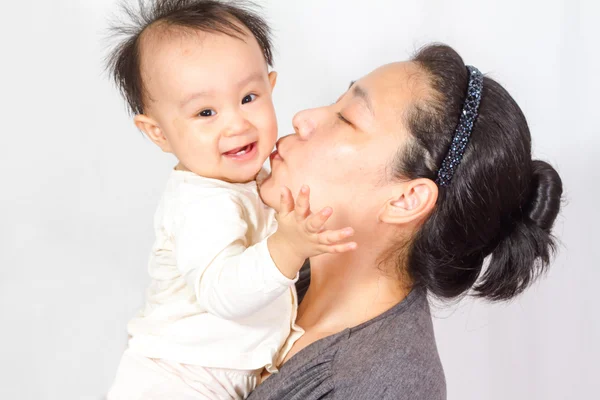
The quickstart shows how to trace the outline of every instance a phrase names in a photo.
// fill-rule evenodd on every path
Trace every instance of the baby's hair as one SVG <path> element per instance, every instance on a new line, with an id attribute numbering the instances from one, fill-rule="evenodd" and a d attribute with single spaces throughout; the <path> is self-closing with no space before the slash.
<path id="1" fill-rule="evenodd" d="M 163 24 L 168 28 L 180 28 L 212 33 L 218 33 L 242 39 L 245 35 L 242 26 L 248 29 L 256 39 L 263 52 L 267 65 L 272 66 L 273 61 L 270 31 L 267 22 L 253 10 L 254 3 L 246 1 L 227 2 L 212 0 L 137 0 L 137 6 L 132 5 L 130 1 L 124 0 L 121 8 L 128 21 L 115 23 L 109 28 L 118 41 L 107 57 L 107 69 L 127 103 L 129 111 L 133 114 L 144 114 L 144 90 L 140 67 L 140 40 L 145 30 L 152 26 Z"/>

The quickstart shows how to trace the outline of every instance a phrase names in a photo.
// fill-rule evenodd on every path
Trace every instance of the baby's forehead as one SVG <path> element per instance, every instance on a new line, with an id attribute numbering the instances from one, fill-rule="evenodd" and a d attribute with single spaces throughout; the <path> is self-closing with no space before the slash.
<path id="1" fill-rule="evenodd" d="M 257 40 L 249 30 L 240 27 L 240 33 L 236 32 L 205 31 L 200 29 L 163 23 L 148 27 L 140 36 L 139 49 L 139 64 L 140 82 L 143 88 L 143 95 L 146 101 L 152 101 L 176 97 L 190 86 L 205 86 L 211 82 L 205 77 L 216 76 L 222 77 L 230 75 L 231 81 L 238 81 L 238 77 L 257 68 L 268 71 L 267 62 Z"/>
<path id="2" fill-rule="evenodd" d="M 178 26 L 161 22 L 157 22 L 146 28 L 139 37 L 139 58 L 142 65 L 147 61 L 151 61 L 170 48 L 180 47 L 183 42 L 192 40 L 200 42 L 201 40 L 209 35 L 216 35 L 217 33 L 206 32 L 199 29 L 187 27 Z"/>
<path id="3" fill-rule="evenodd" d="M 140 70 L 142 77 L 150 72 L 156 64 L 165 60 L 171 62 L 180 55 L 184 55 L 202 49 L 204 43 L 208 40 L 220 38 L 229 39 L 230 44 L 232 40 L 240 44 L 245 43 L 253 47 L 262 55 L 260 48 L 252 33 L 244 26 L 236 23 L 235 28 L 240 30 L 229 29 L 205 30 L 194 27 L 181 26 L 164 22 L 156 22 L 145 29 L 139 37 L 139 53 L 138 57 Z M 231 56 L 230 52 L 227 56 Z"/>
<path id="4" fill-rule="evenodd" d="M 192 50 L 201 48 L 203 41 L 213 35 L 218 35 L 218 32 L 208 32 L 195 28 L 174 25 L 163 22 L 158 22 L 151 25 L 144 30 L 139 38 L 138 56 L 140 79 L 146 87 L 157 76 L 164 75 L 164 70 L 174 63 L 180 61 L 180 56 L 184 55 Z"/>

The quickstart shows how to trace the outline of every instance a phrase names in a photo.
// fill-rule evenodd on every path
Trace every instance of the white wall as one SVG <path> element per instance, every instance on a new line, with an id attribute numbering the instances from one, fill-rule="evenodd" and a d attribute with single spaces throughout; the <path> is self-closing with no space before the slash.
<path id="1" fill-rule="evenodd" d="M 141 304 L 147 283 L 146 262 L 152 240 L 151 223 L 154 210 L 173 159 L 160 153 L 134 129 L 114 88 L 102 73 L 103 38 L 108 14 L 115 9 L 116 0 L 35 0 L 3 4 L 0 28 L 1 125 L 3 133 L 0 149 L 0 399 L 99 399 L 110 383 L 126 340 L 125 323 Z M 276 32 L 278 83 L 275 99 L 282 133 L 291 132 L 291 116 L 300 109 L 334 101 L 351 81 L 383 63 L 407 58 L 416 47 L 433 40 L 450 43 L 470 62 L 502 82 L 520 103 L 530 123 L 537 155 L 554 163 L 564 178 L 568 202 L 555 229 L 563 244 L 547 278 L 512 304 L 492 306 L 474 301 L 436 310 L 437 341 L 446 372 L 450 400 L 590 399 L 600 393 L 599 374 L 600 304 L 596 288 L 600 280 L 598 195 L 600 143 L 598 119 L 600 6 L 596 0 L 505 0 L 501 1 L 383 0 L 358 1 L 342 0 L 272 0 L 262 2 Z"/>

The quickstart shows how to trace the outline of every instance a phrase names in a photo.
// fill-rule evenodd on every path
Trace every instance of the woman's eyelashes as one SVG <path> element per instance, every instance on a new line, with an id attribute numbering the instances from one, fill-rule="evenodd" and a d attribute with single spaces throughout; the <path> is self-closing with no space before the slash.
<path id="1" fill-rule="evenodd" d="M 348 125 L 353 125 L 339 112 L 337 112 L 337 116 L 339 120 Z"/>

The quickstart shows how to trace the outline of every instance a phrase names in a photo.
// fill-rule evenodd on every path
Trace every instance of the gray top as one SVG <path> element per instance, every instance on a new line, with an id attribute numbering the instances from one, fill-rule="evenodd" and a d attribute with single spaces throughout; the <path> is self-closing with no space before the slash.
<path id="1" fill-rule="evenodd" d="M 428 301 L 424 290 L 414 289 L 403 301 L 384 313 L 367 322 L 315 342 L 300 351 L 281 367 L 280 372 L 269 377 L 251 393 L 248 400 L 315 400 L 319 399 L 360 400 L 385 399 L 393 400 L 446 400 L 446 390 L 444 374 L 436 346 Z M 303 267 L 297 286 L 299 299 L 303 298 L 310 281 L 310 270 Z"/>

